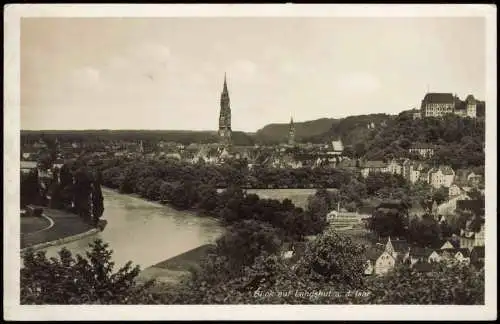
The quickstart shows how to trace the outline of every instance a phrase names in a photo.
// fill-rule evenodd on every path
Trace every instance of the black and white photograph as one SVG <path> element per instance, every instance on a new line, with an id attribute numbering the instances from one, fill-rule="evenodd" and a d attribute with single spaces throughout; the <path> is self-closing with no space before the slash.
<path id="1" fill-rule="evenodd" d="M 52 320 L 101 319 L 496 319 L 496 6 L 483 5 L 101 5 L 13 5 L 5 7 L 4 164 L 4 310 L 9 319 Z"/>

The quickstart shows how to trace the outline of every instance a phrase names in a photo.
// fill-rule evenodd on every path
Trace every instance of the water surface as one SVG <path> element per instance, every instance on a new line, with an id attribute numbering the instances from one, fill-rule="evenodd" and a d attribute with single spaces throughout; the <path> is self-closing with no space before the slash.
<path id="1" fill-rule="evenodd" d="M 190 250 L 204 244 L 213 243 L 224 231 L 215 219 L 199 216 L 191 212 L 178 211 L 170 207 L 144 200 L 140 198 L 121 194 L 111 190 L 103 188 L 105 210 L 102 219 L 107 220 L 107 225 L 103 232 L 80 240 L 57 246 L 44 249 L 48 256 L 57 256 L 57 252 L 64 246 L 74 253 L 84 254 L 89 244 L 98 237 L 108 243 L 113 251 L 113 260 L 117 266 L 123 265 L 129 260 L 136 264 L 140 265 L 142 269 Z"/>

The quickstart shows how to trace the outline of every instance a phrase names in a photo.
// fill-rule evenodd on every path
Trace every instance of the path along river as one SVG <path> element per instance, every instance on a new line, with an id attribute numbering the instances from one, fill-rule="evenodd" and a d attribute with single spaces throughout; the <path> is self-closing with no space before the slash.
<path id="1" fill-rule="evenodd" d="M 84 255 L 90 243 L 99 237 L 109 244 L 113 252 L 113 260 L 117 266 L 123 265 L 128 261 L 132 261 L 143 269 L 202 245 L 213 242 L 222 234 L 223 229 L 215 219 L 199 216 L 191 212 L 179 211 L 167 206 L 152 202 L 133 196 L 120 194 L 112 190 L 103 188 L 105 209 L 102 219 L 107 220 L 107 225 L 103 232 L 73 242 L 44 249 L 49 257 L 56 256 L 58 251 L 63 247 L 67 248 L 74 254 Z M 281 200 L 288 197 L 299 206 L 304 207 L 308 196 L 314 193 L 314 189 L 276 189 L 272 190 L 250 190 L 263 198 L 272 198 Z"/>

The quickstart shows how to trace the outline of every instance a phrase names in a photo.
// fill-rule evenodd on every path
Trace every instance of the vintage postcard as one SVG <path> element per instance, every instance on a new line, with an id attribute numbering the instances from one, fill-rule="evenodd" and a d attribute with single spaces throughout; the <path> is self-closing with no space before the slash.
<path id="1" fill-rule="evenodd" d="M 496 319 L 496 6 L 485 5 L 52 5 L 11 5 L 5 7 L 4 150 L 4 312 L 7 320 L 340 319 L 449 319 L 472 320 Z"/>

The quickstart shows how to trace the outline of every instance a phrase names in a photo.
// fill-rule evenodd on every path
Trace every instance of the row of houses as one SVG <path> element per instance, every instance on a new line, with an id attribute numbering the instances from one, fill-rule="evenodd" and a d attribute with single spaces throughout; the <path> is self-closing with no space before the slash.
<path id="1" fill-rule="evenodd" d="M 338 164 L 340 168 L 353 169 L 358 169 L 364 178 L 371 174 L 382 173 L 388 173 L 401 176 L 413 183 L 420 181 L 430 184 L 433 188 L 438 188 L 442 187 L 449 188 L 454 184 L 456 185 L 452 190 L 453 196 L 458 194 L 453 191 L 460 187 L 478 187 L 484 180 L 482 176 L 470 170 L 461 169 L 456 172 L 449 166 L 444 166 L 432 167 L 423 162 L 413 161 L 409 159 L 398 160 L 394 159 L 388 162 L 380 161 L 361 161 L 345 160 Z"/>
<path id="2" fill-rule="evenodd" d="M 419 271 L 425 272 L 432 271 L 432 264 L 442 262 L 457 262 L 482 268 L 484 266 L 485 254 L 485 244 L 468 247 L 462 247 L 449 241 L 445 241 L 438 249 L 416 247 L 410 245 L 406 240 L 392 239 L 389 237 L 384 245 L 380 243 L 367 249 L 365 253 L 365 262 L 363 274 L 368 276 L 375 275 L 385 275 L 399 264 L 405 264 Z M 285 243 L 282 247 L 282 257 L 289 261 L 293 267 L 295 262 L 305 253 L 307 242 L 299 242 L 297 243 Z M 314 237 L 310 237 L 305 241 L 314 240 Z"/>
<path id="3" fill-rule="evenodd" d="M 192 163 L 197 163 L 201 161 L 212 164 L 218 164 L 230 160 L 246 159 L 250 168 L 259 165 L 259 166 L 275 168 L 288 168 L 317 167 L 329 165 L 333 167 L 342 159 L 343 146 L 341 140 L 332 141 L 331 145 L 323 145 L 315 147 L 294 147 L 285 145 L 277 146 L 257 146 L 252 147 L 234 146 L 221 146 L 217 144 L 191 145 L 171 153 L 165 155 L 171 156 L 175 154 L 176 158 L 182 160 Z"/>
<path id="4" fill-rule="evenodd" d="M 399 263 L 407 264 L 419 271 L 430 271 L 433 263 L 440 262 L 448 262 L 454 260 L 465 264 L 484 265 L 485 249 L 484 244 L 471 247 L 458 247 L 447 241 L 438 249 L 412 247 L 404 240 L 392 240 L 389 236 L 385 246 L 377 246 L 367 249 L 364 275 L 384 275 L 394 268 Z"/>
<path id="5" fill-rule="evenodd" d="M 394 159 L 388 162 L 380 161 L 374 161 L 352 160 L 341 156 L 338 150 L 323 152 L 294 152 L 288 151 L 284 148 L 260 149 L 250 149 L 246 147 L 227 147 L 206 145 L 192 150 L 185 149 L 179 152 L 161 153 L 155 155 L 196 163 L 202 161 L 209 164 L 220 164 L 233 159 L 246 159 L 250 169 L 257 165 L 265 167 L 278 168 L 290 168 L 294 169 L 306 167 L 314 168 L 319 167 L 328 167 L 345 169 L 360 173 L 365 179 L 369 174 L 382 173 L 388 173 L 402 176 L 412 183 L 421 182 L 427 183 L 436 189 L 441 187 L 450 188 L 450 196 L 456 196 L 466 191 L 471 187 L 478 187 L 484 180 L 482 176 L 469 170 L 459 170 L 455 171 L 449 166 L 432 167 L 424 162 L 414 161 L 407 159 Z"/>

